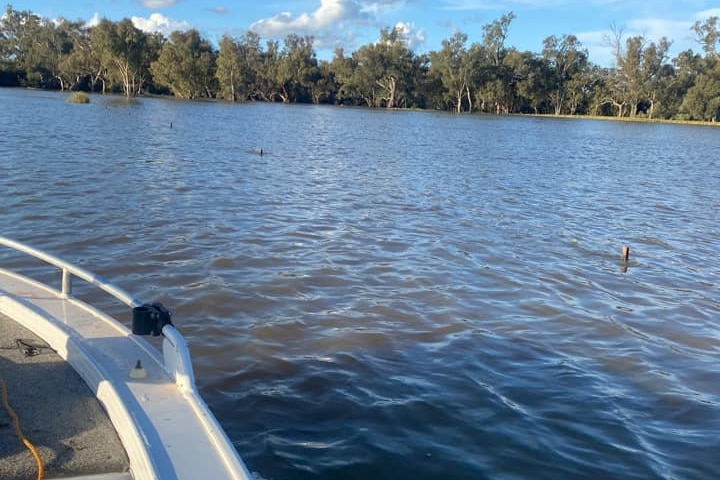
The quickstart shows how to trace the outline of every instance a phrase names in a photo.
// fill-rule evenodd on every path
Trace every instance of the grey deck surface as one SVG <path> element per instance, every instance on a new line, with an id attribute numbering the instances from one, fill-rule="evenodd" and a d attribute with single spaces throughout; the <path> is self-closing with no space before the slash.
<path id="1" fill-rule="evenodd" d="M 126 454 L 105 412 L 93 394 L 77 373 L 39 338 L 4 315 L 0 314 L 0 375 L 7 386 L 10 404 L 20 419 L 20 426 L 26 438 L 35 445 L 45 465 L 45 478 L 53 478 L 127 471 L 129 464 Z M 32 455 L 17 438 L 10 417 L 0 401 L 0 480 L 34 479 L 37 475 L 37 467 Z M 17 347 L 16 342 L 18 338 L 40 347 L 38 356 L 26 356 Z"/>

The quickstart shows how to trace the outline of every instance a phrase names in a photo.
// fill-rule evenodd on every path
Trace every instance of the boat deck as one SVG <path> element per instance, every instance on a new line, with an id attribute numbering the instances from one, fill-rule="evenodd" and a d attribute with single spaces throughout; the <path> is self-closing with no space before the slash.
<path id="1" fill-rule="evenodd" d="M 32 256 L 58 268 L 61 289 L 0 267 L 0 312 L 42 338 L 88 386 L 87 390 L 77 387 L 78 392 L 87 392 L 78 405 L 72 406 L 64 396 L 71 394 L 64 378 L 70 375 L 56 365 L 43 360 L 49 353 L 22 360 L 21 356 L 1 360 L 0 369 L 10 371 L 10 364 L 17 370 L 9 387 L 13 395 L 26 395 L 10 400 L 18 407 L 27 437 L 36 444 L 49 446 L 49 463 L 52 468 L 62 468 L 52 464 L 65 453 L 74 462 L 80 450 L 87 450 L 88 457 L 98 456 L 96 467 L 128 469 L 135 480 L 194 480 L 202 478 L 244 480 L 252 478 L 226 434 L 200 395 L 195 384 L 190 354 L 186 341 L 169 321 L 169 316 L 151 315 L 150 307 L 98 276 L 46 253 L 0 236 L 0 244 Z M 147 313 L 144 324 L 138 317 L 138 332 L 162 330 L 162 352 L 116 319 L 71 294 L 73 278 L 98 288 L 133 309 L 140 307 L 135 313 Z M 96 430 L 97 414 L 105 409 L 114 429 L 126 456 L 111 452 Z M 26 333 L 12 334 L 3 327 L 0 336 L 11 341 L 2 352 L 11 353 L 16 338 Z M 57 426 L 55 436 L 46 441 L 39 436 L 51 423 Z M 69 422 L 79 417 L 87 419 L 71 435 Z M 131 478 L 129 474 L 112 474 L 101 479 Z M 59 378 L 59 382 L 52 385 L 45 381 L 47 377 Z M 94 394 L 102 408 L 88 400 Z M 123 464 L 116 459 L 127 457 L 127 462 Z M 19 449 L 6 456 L 20 455 Z M 36 373 L 42 365 L 48 369 Z M 9 478 L 0 471 L 0 478 Z"/>
<path id="2" fill-rule="evenodd" d="M 45 466 L 45 478 L 95 476 L 90 478 L 130 478 L 128 457 L 102 406 L 80 376 L 58 355 L 38 337 L 8 317 L 0 314 L 0 375 L 7 386 L 9 403 L 19 418 L 23 434 L 37 448 Z M 0 479 L 17 480 L 37 477 L 37 467 L 33 457 L 16 436 L 11 418 L 0 403 Z M 37 348 L 37 355 L 26 356 L 17 345 L 17 338 Z"/>

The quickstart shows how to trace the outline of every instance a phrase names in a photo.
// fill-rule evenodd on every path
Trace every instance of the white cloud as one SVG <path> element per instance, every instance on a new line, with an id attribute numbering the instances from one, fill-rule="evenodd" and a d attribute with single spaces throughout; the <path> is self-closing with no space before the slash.
<path id="1" fill-rule="evenodd" d="M 98 12 L 95 12 L 91 18 L 91 19 L 86 22 L 85 25 L 86 27 L 91 28 L 97 26 L 100 22 L 101 18 Z"/>
<path id="2" fill-rule="evenodd" d="M 228 11 L 227 7 L 221 6 L 218 6 L 214 7 L 210 7 L 209 9 L 210 11 L 219 15 L 225 15 L 229 12 Z"/>
<path id="3" fill-rule="evenodd" d="M 131 20 L 135 27 L 145 32 L 159 32 L 166 36 L 167 36 L 174 31 L 183 31 L 188 30 L 193 27 L 186 21 L 179 21 L 173 20 L 160 13 L 153 13 L 147 18 L 132 16 Z"/>
<path id="4" fill-rule="evenodd" d="M 368 26 L 376 32 L 389 24 L 377 18 L 390 14 L 413 0 L 320 0 L 318 8 L 304 12 L 283 12 L 271 17 L 259 20 L 250 25 L 248 29 L 265 38 L 283 40 L 288 34 L 307 35 L 314 37 L 314 47 L 319 50 L 330 51 L 339 46 L 349 52 L 358 47 L 358 43 L 367 43 Z M 425 34 L 422 30 L 416 31 L 414 25 L 408 24 L 408 28 L 412 28 L 412 32 L 408 31 L 407 41 L 416 45 L 425 41 Z"/>
<path id="5" fill-rule="evenodd" d="M 346 23 L 358 21 L 365 17 L 358 2 L 354 0 L 321 0 L 320 8 L 310 13 L 302 13 L 296 16 L 289 12 L 283 12 L 270 18 L 259 20 L 250 25 L 249 29 L 264 37 L 276 38 L 285 36 L 290 33 L 315 35 L 321 31 L 330 27 L 341 30 L 345 27 Z"/>
<path id="6" fill-rule="evenodd" d="M 652 41 L 657 41 L 664 36 L 671 40 L 685 40 L 691 38 L 690 30 L 694 22 L 685 21 L 681 21 L 653 18 L 645 18 L 643 19 L 635 19 L 628 21 L 627 25 L 628 29 L 627 36 L 641 35 Z"/>
<path id="7" fill-rule="evenodd" d="M 174 5 L 179 0 L 142 0 L 142 4 L 145 8 L 152 9 L 157 9 L 169 7 Z"/>
<path id="8" fill-rule="evenodd" d="M 548 8 L 562 6 L 572 2 L 572 0 L 511 0 L 507 1 L 489 0 L 446 0 L 442 8 L 446 10 L 457 11 L 486 10 L 503 10 L 512 9 L 513 7 Z M 603 0 L 615 2 L 622 0 Z"/>
<path id="9" fill-rule="evenodd" d="M 663 19 L 659 18 L 638 18 L 629 20 L 622 27 L 622 46 L 629 37 L 642 36 L 649 42 L 658 42 L 662 37 L 666 37 L 672 42 L 669 54 L 673 56 L 678 52 L 693 47 L 693 39 L 691 29 L 694 22 Z M 615 53 L 608 43 L 614 38 L 614 32 L 609 29 L 581 32 L 575 35 L 588 50 L 591 61 L 601 66 L 607 67 L 615 64 Z"/>
<path id="10" fill-rule="evenodd" d="M 492 9 L 496 9 L 497 6 L 482 0 L 449 0 L 443 3 L 445 3 L 444 9 L 454 11 L 467 11 L 471 10 Z"/>
<path id="11" fill-rule="evenodd" d="M 718 17 L 720 17 L 720 8 L 713 8 L 705 10 L 695 13 L 694 18 L 697 20 L 703 21 L 713 16 Z"/>
<path id="12" fill-rule="evenodd" d="M 580 3 L 604 6 L 615 5 L 621 5 L 629 0 L 523 0 L 444 0 L 442 8 L 446 10 L 459 11 L 482 10 L 490 10 L 507 11 L 508 9 L 528 7 L 529 8 L 543 9 L 560 7 Z"/>
<path id="13" fill-rule="evenodd" d="M 400 35 L 400 36 L 406 43 L 409 48 L 414 50 L 423 45 L 426 39 L 425 31 L 421 29 L 416 31 L 414 23 L 398 22 L 397 23 L 394 28 Z"/>
<path id="14" fill-rule="evenodd" d="M 589 60 L 594 63 L 603 67 L 609 67 L 615 64 L 614 52 L 608 43 L 608 39 L 612 37 L 612 33 L 607 29 L 602 31 L 593 31 L 579 32 L 576 36 L 584 48 L 588 48 Z"/>
<path id="15" fill-rule="evenodd" d="M 400 10 L 404 7 L 408 0 L 382 0 L 372 1 L 360 0 L 362 12 L 370 13 L 374 15 L 377 15 L 397 10 Z"/>

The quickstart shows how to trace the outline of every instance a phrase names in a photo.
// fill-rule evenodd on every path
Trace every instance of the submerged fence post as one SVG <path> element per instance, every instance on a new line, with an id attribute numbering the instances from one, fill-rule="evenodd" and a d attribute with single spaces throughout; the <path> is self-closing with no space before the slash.
<path id="1" fill-rule="evenodd" d="M 628 246 L 623 246 L 622 248 L 622 252 L 621 256 L 622 260 L 622 264 L 620 268 L 621 273 L 626 273 L 628 268 L 629 254 L 629 250 L 630 250 Z"/>

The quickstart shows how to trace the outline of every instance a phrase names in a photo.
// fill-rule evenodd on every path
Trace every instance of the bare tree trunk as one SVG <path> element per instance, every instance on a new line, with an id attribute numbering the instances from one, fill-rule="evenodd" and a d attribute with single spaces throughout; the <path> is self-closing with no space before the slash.
<path id="1" fill-rule="evenodd" d="M 650 108 L 649 106 L 648 117 L 650 119 L 652 119 L 654 114 L 655 98 L 655 97 L 654 93 L 649 96 Z"/>
<path id="2" fill-rule="evenodd" d="M 624 103 L 616 103 L 615 105 L 617 106 L 618 110 L 618 118 L 620 118 L 623 116 L 624 110 Z"/>
<path id="3" fill-rule="evenodd" d="M 468 110 L 469 113 L 472 113 L 473 109 L 473 103 L 469 85 L 466 84 L 465 89 L 466 87 L 466 94 L 468 101 L 469 105 Z"/>
<path id="4" fill-rule="evenodd" d="M 630 109 L 629 116 L 633 118 L 637 116 L 638 105 L 639 101 L 637 99 L 633 101 L 630 107 Z"/>
<path id="5" fill-rule="evenodd" d="M 278 91 L 278 95 L 281 99 L 284 104 L 286 104 L 290 103 L 289 94 L 284 86 L 283 86 L 281 90 L 283 91 L 279 92 Z"/>
<path id="6" fill-rule="evenodd" d="M 376 85 L 383 89 L 387 95 L 383 99 L 387 101 L 386 108 L 395 108 L 396 81 L 395 77 L 390 76 L 382 81 L 380 80 L 375 81 Z"/>

